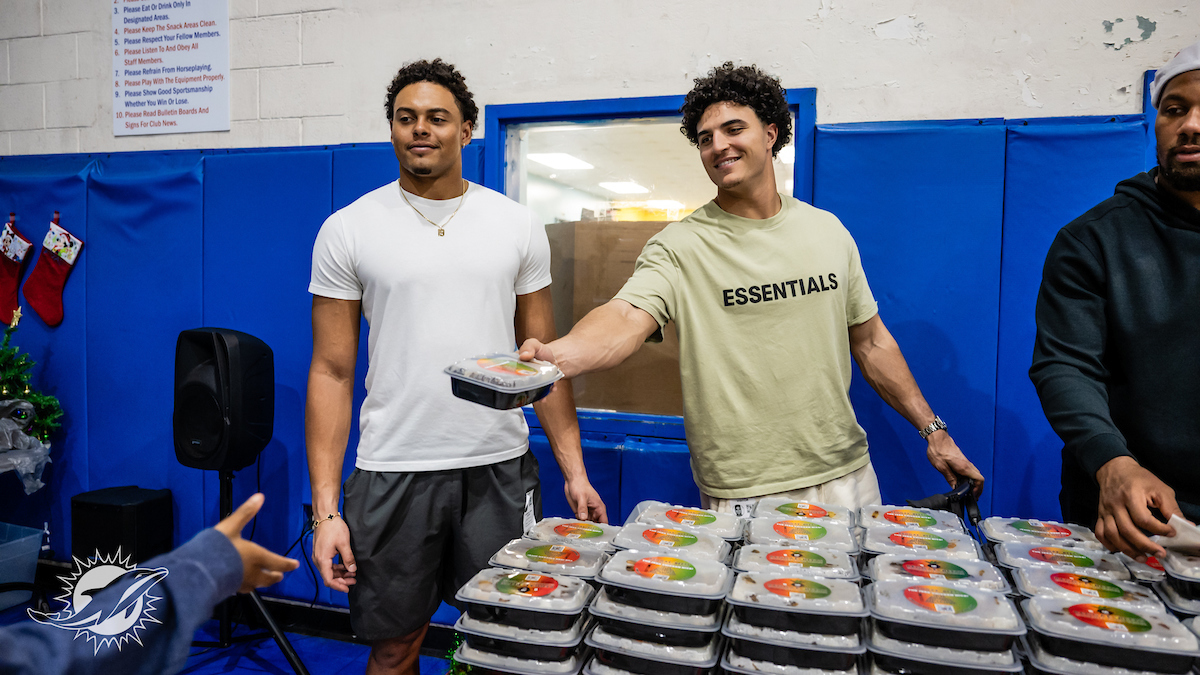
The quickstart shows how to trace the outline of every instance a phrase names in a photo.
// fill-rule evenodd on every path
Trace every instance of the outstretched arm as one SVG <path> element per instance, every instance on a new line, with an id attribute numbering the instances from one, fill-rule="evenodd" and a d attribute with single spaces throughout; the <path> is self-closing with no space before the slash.
<path id="1" fill-rule="evenodd" d="M 538 359 L 555 363 L 568 378 L 583 374 L 610 369 L 618 365 L 634 353 L 660 327 L 655 319 L 648 313 L 623 300 L 614 299 L 588 313 L 566 336 L 548 343 L 535 339 L 526 340 L 521 346 L 520 355 L 523 360 Z"/>

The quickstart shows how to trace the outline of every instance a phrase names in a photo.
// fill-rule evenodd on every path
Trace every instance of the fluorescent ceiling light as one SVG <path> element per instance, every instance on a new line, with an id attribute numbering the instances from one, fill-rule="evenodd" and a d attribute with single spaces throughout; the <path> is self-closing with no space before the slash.
<path id="1" fill-rule="evenodd" d="M 566 153 L 531 153 L 526 155 L 528 159 L 556 170 L 581 170 L 594 169 L 593 165 L 571 155 Z"/>
<path id="2" fill-rule="evenodd" d="M 637 194 L 648 193 L 649 189 L 631 181 L 624 182 L 600 182 L 599 186 L 612 192 L 619 194 Z"/>
<path id="3" fill-rule="evenodd" d="M 670 210 L 679 210 L 684 208 L 684 204 L 674 200 L 648 200 L 646 203 L 647 208 L 653 209 Z"/>
<path id="4" fill-rule="evenodd" d="M 794 164 L 795 158 L 795 147 L 792 145 L 787 145 L 780 149 L 778 155 L 778 159 L 781 163 L 789 165 Z"/>

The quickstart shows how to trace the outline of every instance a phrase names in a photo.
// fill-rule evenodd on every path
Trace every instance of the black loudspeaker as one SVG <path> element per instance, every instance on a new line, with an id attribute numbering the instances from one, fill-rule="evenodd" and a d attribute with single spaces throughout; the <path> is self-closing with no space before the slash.
<path id="1" fill-rule="evenodd" d="M 274 371 L 272 350 L 260 339 L 238 331 L 212 328 L 200 328 L 181 332 L 177 340 L 173 421 L 174 446 L 178 461 L 185 466 L 208 470 L 235 471 L 252 464 L 272 438 L 274 414 Z"/>
<path id="2" fill-rule="evenodd" d="M 143 489 L 133 486 L 104 488 L 71 497 L 72 529 L 72 554 L 81 560 L 99 555 L 110 558 L 120 552 L 121 557 L 130 556 L 133 562 L 140 563 L 171 550 L 173 546 L 173 517 L 171 491 L 166 489 L 156 490 Z"/>

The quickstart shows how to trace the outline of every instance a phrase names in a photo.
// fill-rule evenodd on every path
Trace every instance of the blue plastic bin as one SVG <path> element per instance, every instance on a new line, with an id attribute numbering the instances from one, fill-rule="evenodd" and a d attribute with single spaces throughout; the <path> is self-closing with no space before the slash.
<path id="1" fill-rule="evenodd" d="M 38 556 L 42 541 L 42 530 L 9 524 L 0 523 L 0 583 L 26 582 L 30 584 L 34 581 Z M 32 591 L 13 591 L 0 594 L 0 610 L 6 609 L 15 605 L 29 601 L 32 596 Z"/>

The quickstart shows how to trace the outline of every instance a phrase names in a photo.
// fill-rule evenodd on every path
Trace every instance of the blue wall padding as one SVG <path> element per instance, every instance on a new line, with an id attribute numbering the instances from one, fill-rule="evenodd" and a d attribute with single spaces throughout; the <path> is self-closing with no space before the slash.
<path id="1" fill-rule="evenodd" d="M 986 476 L 990 474 L 993 449 L 1000 252 L 1004 181 L 1005 128 L 997 119 L 944 122 L 853 124 L 817 127 L 814 204 L 837 215 L 855 237 L 883 321 L 894 336 L 932 409 L 945 419 L 957 444 Z M 860 423 L 866 430 L 885 502 L 896 503 L 948 490 L 948 485 L 926 460 L 926 446 L 912 425 L 883 402 L 862 380 L 856 368 L 851 397 Z M 982 497 L 982 507 L 989 505 L 990 492 Z"/>
<path id="2" fill-rule="evenodd" d="M 581 436 L 584 460 L 589 480 L 605 504 L 610 521 L 614 520 L 620 507 L 621 481 L 621 446 L 624 436 L 583 432 Z M 539 476 L 541 483 L 543 517 L 573 518 L 572 511 L 565 497 L 563 476 L 544 433 L 541 429 L 531 427 L 530 446 L 539 464 Z"/>
<path id="3" fill-rule="evenodd" d="M 202 285 L 203 172 L 200 152 L 174 155 L 145 154 L 134 161 L 128 157 L 101 160 L 89 183 L 88 236 L 84 250 L 90 256 L 87 283 L 87 367 L 90 489 L 133 484 L 147 489 L 170 488 L 173 493 L 176 543 L 185 541 L 202 527 L 202 472 L 179 465 L 174 456 L 172 426 L 175 344 L 179 332 L 202 324 Z M 63 327 L 73 320 L 68 310 Z"/>
<path id="4" fill-rule="evenodd" d="M 1139 118 L 1104 118 L 1010 121 L 1008 127 L 997 381 L 996 386 L 996 459 L 992 483 L 993 511 L 998 515 L 1058 519 L 1061 515 L 1058 501 L 1062 443 L 1047 422 L 1028 374 L 1035 335 L 1034 309 L 1046 254 L 1060 228 L 1111 195 L 1117 182 L 1141 172 L 1144 161 L 1143 147 L 1146 131 Z"/>
<path id="5" fill-rule="evenodd" d="M 48 327 L 29 306 L 22 293 L 18 295 L 23 317 L 10 343 L 24 351 L 35 364 L 30 371 L 32 387 L 58 398 L 64 411 L 62 427 L 51 436 L 51 462 L 42 474 L 46 486 L 27 497 L 14 471 L 0 474 L 0 521 L 40 528 L 48 521 L 51 534 L 50 545 L 61 560 L 69 553 L 70 521 L 69 496 L 89 490 L 89 445 L 86 330 L 87 326 L 86 296 L 92 247 L 87 225 L 87 178 L 92 161 L 76 156 L 43 158 L 1 158 L 0 165 L 0 214 L 6 222 L 9 211 L 17 213 L 17 229 L 32 242 L 21 281 L 28 278 L 39 254 L 54 211 L 60 211 L 60 224 L 86 242 L 63 292 L 64 322 L 56 328 Z M 131 416 L 126 418 L 131 436 L 140 433 L 140 422 Z"/>
<path id="6" fill-rule="evenodd" d="M 692 476 L 687 445 L 678 441 L 630 436 L 625 439 L 621 462 L 621 499 L 619 516 L 614 517 L 610 511 L 610 522 L 623 523 L 638 502 L 645 500 L 656 500 L 678 505 L 700 506 L 700 493 Z"/>

